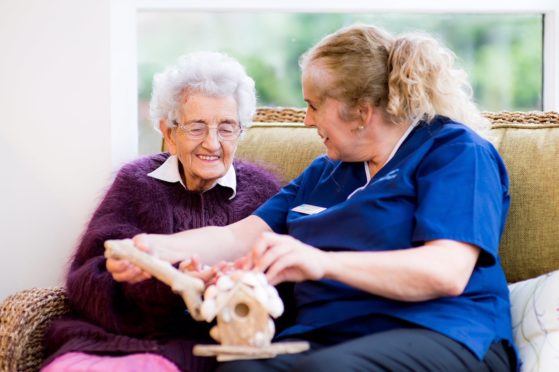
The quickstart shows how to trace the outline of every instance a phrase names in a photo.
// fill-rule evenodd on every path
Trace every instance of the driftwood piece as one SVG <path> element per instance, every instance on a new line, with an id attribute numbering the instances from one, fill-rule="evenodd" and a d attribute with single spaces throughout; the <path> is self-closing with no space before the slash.
<path id="1" fill-rule="evenodd" d="M 121 240 L 107 240 L 104 245 L 105 247 L 105 256 L 114 258 L 127 260 L 149 273 L 159 280 L 171 287 L 173 291 L 182 297 L 191 315 L 194 319 L 199 321 L 203 320 L 200 310 L 202 302 L 202 295 L 205 286 L 203 281 L 178 270 L 169 263 L 140 250 L 136 248 L 131 239 L 125 239 Z"/>
<path id="2" fill-rule="evenodd" d="M 309 349 L 309 343 L 305 341 L 298 341 L 296 342 L 281 342 L 262 347 L 241 346 L 229 345 L 196 345 L 193 350 L 194 355 L 201 356 L 216 356 L 216 359 L 221 362 L 243 359 L 257 359 L 272 358 L 280 354 L 289 354 L 302 352 Z"/>

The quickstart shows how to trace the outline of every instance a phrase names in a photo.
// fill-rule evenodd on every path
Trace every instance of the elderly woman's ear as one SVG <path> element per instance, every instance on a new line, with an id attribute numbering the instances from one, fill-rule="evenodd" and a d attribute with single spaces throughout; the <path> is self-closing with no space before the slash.
<path id="1" fill-rule="evenodd" d="M 159 122 L 159 127 L 164 139 L 165 143 L 165 150 L 174 155 L 176 154 L 176 143 L 174 138 L 172 134 L 173 130 L 173 128 L 168 127 L 165 119 L 161 119 Z"/>

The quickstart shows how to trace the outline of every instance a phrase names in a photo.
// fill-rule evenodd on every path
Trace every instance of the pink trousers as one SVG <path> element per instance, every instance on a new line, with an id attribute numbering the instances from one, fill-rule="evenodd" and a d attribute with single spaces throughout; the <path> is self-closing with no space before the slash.
<path id="1" fill-rule="evenodd" d="M 59 356 L 41 370 L 41 372 L 108 372 L 112 371 L 127 372 L 155 371 L 162 372 L 179 372 L 178 368 L 171 362 L 163 357 L 158 355 L 148 353 L 125 355 L 127 356 L 101 356 L 88 354 L 77 352 L 71 352 Z"/>

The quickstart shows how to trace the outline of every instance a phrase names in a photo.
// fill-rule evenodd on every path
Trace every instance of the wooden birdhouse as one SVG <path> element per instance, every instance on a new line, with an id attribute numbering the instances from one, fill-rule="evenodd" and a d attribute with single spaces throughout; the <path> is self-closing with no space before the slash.
<path id="1" fill-rule="evenodd" d="M 204 301 L 200 312 L 206 321 L 211 321 L 217 316 L 217 323 L 210 332 L 211 336 L 222 345 L 243 345 L 257 347 L 262 347 L 270 344 L 275 332 L 274 324 L 271 318 L 279 316 L 283 311 L 283 304 L 275 288 L 269 285 L 263 275 L 250 272 L 242 272 L 238 271 L 228 276 L 221 277 L 214 286 L 208 287 L 204 295 Z"/>

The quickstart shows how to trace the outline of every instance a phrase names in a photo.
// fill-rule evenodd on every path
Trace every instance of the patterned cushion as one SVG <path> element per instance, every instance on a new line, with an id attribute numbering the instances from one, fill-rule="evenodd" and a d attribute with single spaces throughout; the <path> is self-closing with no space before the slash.
<path id="1" fill-rule="evenodd" d="M 557 371 L 559 364 L 559 271 L 554 271 L 529 280 L 519 282 L 509 285 L 514 338 L 519 351 L 522 362 L 521 371 Z"/>

